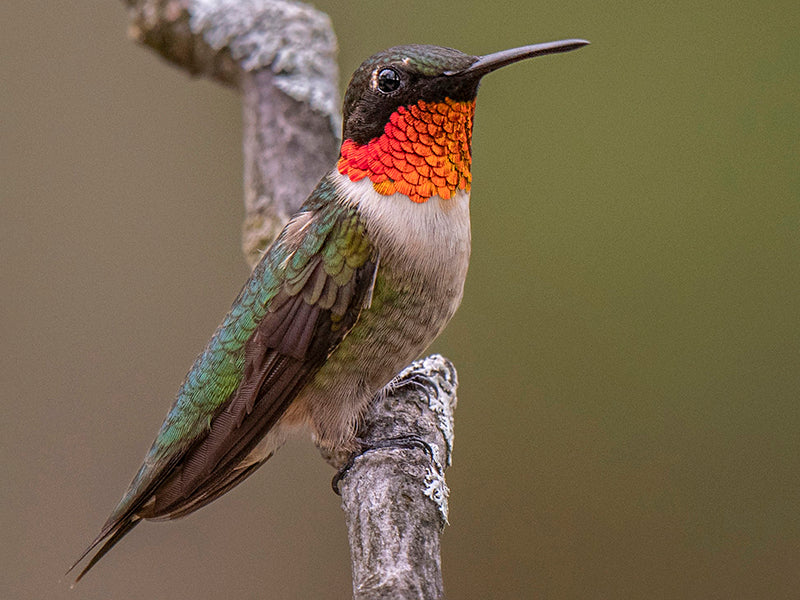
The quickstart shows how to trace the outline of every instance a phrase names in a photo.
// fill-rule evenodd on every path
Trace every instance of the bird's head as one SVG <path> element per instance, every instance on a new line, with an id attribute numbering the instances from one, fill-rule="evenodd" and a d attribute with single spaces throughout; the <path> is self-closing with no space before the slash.
<path id="1" fill-rule="evenodd" d="M 339 172 L 355 181 L 368 177 L 378 192 L 387 196 L 399 191 L 417 203 L 436 195 L 447 201 L 458 189 L 470 190 L 471 143 L 472 123 L 478 86 L 484 75 L 506 65 L 531 57 L 575 49 L 589 43 L 583 40 L 564 40 L 517 48 L 483 56 L 472 56 L 453 49 L 427 45 L 397 46 L 378 53 L 363 62 L 353 75 L 345 95 L 343 140 L 338 167 Z"/>

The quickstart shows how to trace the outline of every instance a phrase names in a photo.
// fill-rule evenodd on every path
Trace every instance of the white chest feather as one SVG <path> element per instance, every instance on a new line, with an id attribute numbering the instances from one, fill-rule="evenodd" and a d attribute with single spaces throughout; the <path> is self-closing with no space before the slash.
<path id="1" fill-rule="evenodd" d="M 367 178 L 353 183 L 347 176 L 335 172 L 330 176 L 342 197 L 349 199 L 364 216 L 369 231 L 381 253 L 381 260 L 390 259 L 413 272 L 446 279 L 463 279 L 466 275 L 470 249 L 469 193 L 460 189 L 450 200 L 444 200 L 437 196 L 432 197 L 423 203 L 414 203 L 406 196 L 398 193 L 388 196 L 379 194 Z"/>

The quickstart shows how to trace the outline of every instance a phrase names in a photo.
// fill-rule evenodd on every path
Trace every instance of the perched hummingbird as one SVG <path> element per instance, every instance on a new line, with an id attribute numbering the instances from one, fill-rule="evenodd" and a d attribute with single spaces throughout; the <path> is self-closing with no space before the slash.
<path id="1" fill-rule="evenodd" d="M 275 452 L 289 431 L 306 426 L 320 447 L 341 452 L 356 452 L 355 428 L 371 398 L 435 339 L 453 315 L 461 301 L 470 251 L 469 209 L 472 123 L 479 82 L 486 73 L 526 58 L 576 49 L 589 42 L 572 39 L 507 50 L 484 56 L 472 56 L 453 49 L 424 45 L 396 46 L 370 57 L 356 70 L 346 92 L 343 109 L 343 141 L 337 165 L 325 175 L 257 265 L 223 321 L 190 370 L 137 475 L 96 538 L 72 568 L 102 543 L 76 581 L 142 519 L 167 520 L 187 515 L 217 498 L 247 478 Z"/>

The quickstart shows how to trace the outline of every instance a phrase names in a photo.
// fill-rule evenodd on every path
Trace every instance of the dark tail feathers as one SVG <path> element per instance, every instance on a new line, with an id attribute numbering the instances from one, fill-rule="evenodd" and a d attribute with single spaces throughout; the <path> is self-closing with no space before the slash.
<path id="1" fill-rule="evenodd" d="M 104 527 L 102 531 L 68 570 L 66 574 L 72 572 L 101 542 L 105 541 L 98 551 L 94 554 L 87 564 L 77 577 L 73 585 L 79 582 L 83 577 L 111 548 L 140 522 L 142 519 L 134 515 L 123 519 L 113 524 Z"/>

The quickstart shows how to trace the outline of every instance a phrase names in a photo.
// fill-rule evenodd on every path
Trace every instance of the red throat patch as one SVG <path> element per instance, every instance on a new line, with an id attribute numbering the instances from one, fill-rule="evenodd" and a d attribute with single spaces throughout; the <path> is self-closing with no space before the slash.
<path id="1" fill-rule="evenodd" d="M 448 99 L 436 103 L 421 101 L 409 107 L 399 107 L 391 116 L 381 136 L 359 146 L 350 138 L 343 142 L 337 167 L 339 172 L 356 182 L 368 176 L 376 191 L 383 195 L 390 195 L 398 192 L 406 195 L 414 202 L 421 203 L 436 195 L 449 200 L 459 189 L 469 191 L 471 182 L 471 152 L 470 147 L 475 101 L 459 102 Z"/>

